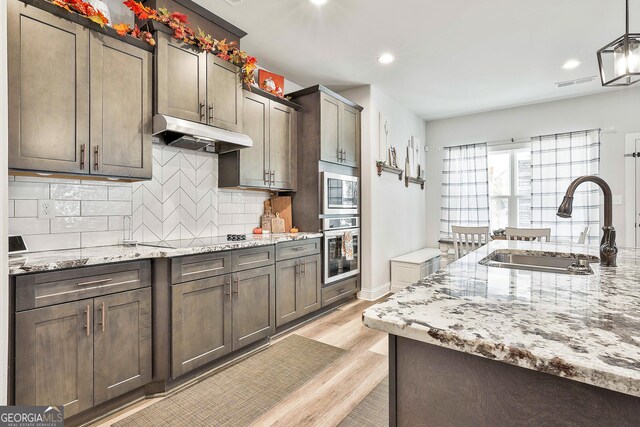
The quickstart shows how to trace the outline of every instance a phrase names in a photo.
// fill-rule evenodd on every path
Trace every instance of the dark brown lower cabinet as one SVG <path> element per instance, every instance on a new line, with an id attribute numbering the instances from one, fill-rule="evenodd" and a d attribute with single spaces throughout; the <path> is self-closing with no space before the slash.
<path id="1" fill-rule="evenodd" d="M 276 266 L 276 323 L 278 327 L 321 308 L 321 258 L 319 254 L 300 258 L 278 262 Z"/>
<path id="2" fill-rule="evenodd" d="M 272 335 L 275 331 L 275 269 L 273 265 L 266 267 L 244 271 L 233 274 L 234 295 L 232 309 L 232 321 L 233 351 Z"/>
<path id="3" fill-rule="evenodd" d="M 231 286 L 231 275 L 223 275 L 172 286 L 172 377 L 175 378 L 216 359 L 230 352 L 232 347 L 231 322 L 231 307 L 232 303 Z"/>
<path id="4" fill-rule="evenodd" d="M 93 299 L 69 303 L 16 313 L 15 405 L 63 405 L 66 418 L 93 406 L 93 364 L 94 348 L 91 327 L 91 315 L 93 308 Z"/>
<path id="5" fill-rule="evenodd" d="M 144 385 L 151 380 L 151 288 L 145 288 L 97 298 L 67 303 L 16 313 L 16 354 L 15 375 L 16 379 L 15 398 L 17 405 L 64 405 L 66 418 L 98 404 Z"/>
<path id="6" fill-rule="evenodd" d="M 151 288 L 145 288 L 94 299 L 94 405 L 98 404 L 145 385 L 151 381 L 151 348 L 152 344 L 151 327 Z"/>

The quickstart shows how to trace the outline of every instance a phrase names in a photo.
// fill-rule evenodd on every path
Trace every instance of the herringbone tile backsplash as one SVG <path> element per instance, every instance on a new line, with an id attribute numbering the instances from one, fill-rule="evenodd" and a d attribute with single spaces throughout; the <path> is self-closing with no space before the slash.
<path id="1" fill-rule="evenodd" d="M 79 248 L 120 244 L 123 237 L 123 216 L 132 214 L 134 239 L 140 242 L 147 242 L 246 233 L 259 224 L 259 217 L 263 210 L 263 201 L 270 197 L 267 191 L 232 190 L 218 190 L 218 160 L 215 154 L 184 150 L 153 144 L 153 180 L 139 183 L 105 182 L 76 179 L 63 180 L 43 177 L 9 177 L 9 233 L 24 235 L 30 250 L 35 251 Z M 38 219 L 38 200 L 52 200 L 55 207 L 56 219 Z"/>

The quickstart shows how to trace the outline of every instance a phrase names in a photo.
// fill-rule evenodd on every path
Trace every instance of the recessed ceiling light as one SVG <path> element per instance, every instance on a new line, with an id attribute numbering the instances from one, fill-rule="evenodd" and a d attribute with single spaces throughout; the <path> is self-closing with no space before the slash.
<path id="1" fill-rule="evenodd" d="M 382 64 L 389 64 L 395 61 L 395 56 L 389 53 L 384 53 L 378 57 L 378 62 Z"/>
<path id="2" fill-rule="evenodd" d="M 581 61 L 577 59 L 571 59 L 567 61 L 562 65 L 562 69 L 567 70 L 575 69 L 581 65 Z"/>
<path id="3" fill-rule="evenodd" d="M 310 0 L 312 3 L 318 6 L 320 6 L 326 3 L 328 1 L 326 0 Z"/>

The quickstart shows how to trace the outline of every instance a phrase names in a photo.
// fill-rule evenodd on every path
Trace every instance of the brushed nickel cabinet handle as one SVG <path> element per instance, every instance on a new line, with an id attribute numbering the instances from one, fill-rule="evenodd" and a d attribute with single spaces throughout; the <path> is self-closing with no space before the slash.
<path id="1" fill-rule="evenodd" d="M 236 285 L 236 291 L 235 289 L 234 293 L 239 296 L 239 287 L 240 279 L 238 278 L 235 279 Z"/>
<path id="2" fill-rule="evenodd" d="M 295 274 L 301 277 L 302 273 L 301 274 L 302 269 L 301 265 L 301 261 L 297 260 L 299 261 L 296 261 Z"/>
<path id="3" fill-rule="evenodd" d="M 104 332 L 105 330 L 105 310 L 106 312 L 105 304 L 103 301 L 100 308 L 101 314 L 101 319 L 100 323 L 101 327 L 101 331 Z"/>
<path id="4" fill-rule="evenodd" d="M 84 170 L 85 166 L 85 160 L 86 144 L 81 144 L 80 166 L 80 170 Z"/>
<path id="5" fill-rule="evenodd" d="M 342 150 L 340 149 L 338 149 L 338 161 L 341 162 L 342 160 L 341 155 L 342 157 Z"/>
<path id="6" fill-rule="evenodd" d="M 270 182 L 270 171 L 269 171 L 265 169 L 264 172 L 264 180 L 265 184 L 269 184 Z"/>
<path id="7" fill-rule="evenodd" d="M 98 170 L 99 168 L 99 146 L 95 146 L 94 151 L 94 170 Z"/>
<path id="8" fill-rule="evenodd" d="M 343 293 L 347 292 L 347 289 L 340 289 L 339 292 L 339 294 L 343 294 Z"/>
<path id="9" fill-rule="evenodd" d="M 229 288 L 229 291 L 225 294 L 230 298 L 228 298 L 230 302 L 232 298 L 231 296 L 232 294 L 232 287 L 231 280 L 230 280 L 225 283 L 225 289 L 228 284 Z"/>
<path id="10" fill-rule="evenodd" d="M 204 113 L 205 104 L 203 103 L 201 103 L 199 104 L 200 108 L 200 120 L 203 120 L 205 117 L 205 111 Z"/>
<path id="11" fill-rule="evenodd" d="M 303 270 L 302 275 L 306 277 L 306 259 L 303 264 Z"/>
<path id="12" fill-rule="evenodd" d="M 212 122 L 214 117 L 213 112 L 213 105 L 212 103 L 209 107 L 209 121 Z"/>
<path id="13" fill-rule="evenodd" d="M 107 283 L 112 281 L 114 279 L 101 279 L 103 280 L 98 280 L 86 282 L 81 282 L 76 285 L 81 287 L 84 286 L 88 286 L 92 285 L 101 284 Z"/>
<path id="14" fill-rule="evenodd" d="M 89 336 L 90 336 L 90 305 L 88 305 L 86 306 L 85 315 L 86 316 L 85 323 L 86 335 Z"/>
<path id="15" fill-rule="evenodd" d="M 270 172 L 271 178 L 271 185 L 275 185 L 275 170 L 273 170 Z"/>

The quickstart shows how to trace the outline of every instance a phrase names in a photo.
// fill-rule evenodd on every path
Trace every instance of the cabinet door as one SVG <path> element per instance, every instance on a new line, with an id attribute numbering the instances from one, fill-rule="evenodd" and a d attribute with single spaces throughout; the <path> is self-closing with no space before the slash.
<path id="1" fill-rule="evenodd" d="M 225 275 L 172 286 L 172 377 L 175 378 L 224 355 L 231 351 L 231 275 Z"/>
<path id="2" fill-rule="evenodd" d="M 187 47 L 181 42 L 164 33 L 158 33 L 156 56 L 156 75 L 155 79 L 156 107 L 156 113 L 163 114 L 192 121 L 206 123 L 206 54 Z"/>
<path id="3" fill-rule="evenodd" d="M 93 336 L 91 332 L 91 315 L 93 308 L 93 300 L 81 301 L 21 312 L 16 314 L 15 405 L 64 405 L 64 417 L 69 417 L 93 406 Z"/>
<path id="4" fill-rule="evenodd" d="M 271 184 L 271 188 L 283 190 L 294 190 L 296 181 L 297 169 L 296 155 L 297 131 L 297 114 L 294 109 L 272 101 L 270 104 L 270 135 L 269 142 L 270 152 L 269 156 L 270 160 L 270 168 L 273 175 Z"/>
<path id="5" fill-rule="evenodd" d="M 234 273 L 232 282 L 233 290 L 233 350 L 236 350 L 254 342 L 272 335 L 275 331 L 275 266 L 270 266 Z"/>
<path id="6" fill-rule="evenodd" d="M 243 132 L 249 136 L 252 140 L 253 144 L 251 148 L 243 149 L 239 151 L 240 161 L 240 166 L 239 170 L 240 178 L 240 185 L 249 187 L 268 188 L 270 184 L 269 167 L 269 111 L 270 101 L 261 96 L 244 90 L 243 112 L 243 124 L 244 122 Z"/>
<path id="7" fill-rule="evenodd" d="M 243 100 L 241 75 L 239 67 L 212 54 L 207 54 L 207 116 L 209 124 L 218 127 L 232 131 L 238 132 L 242 131 L 242 104 Z"/>
<path id="8" fill-rule="evenodd" d="M 8 75 L 9 168 L 67 173 L 88 173 L 86 154 L 89 149 L 89 30 L 73 23 L 18 1 L 9 0 L 8 29 Z"/>
<path id="9" fill-rule="evenodd" d="M 301 303 L 300 281 L 298 280 L 300 261 L 298 258 L 285 261 L 277 262 L 276 267 L 276 326 L 278 327 L 298 318 L 301 314 L 302 301 Z"/>
<path id="10" fill-rule="evenodd" d="M 340 114 L 341 102 L 324 93 L 320 93 L 320 100 L 321 104 L 320 111 L 321 118 L 320 122 L 321 144 L 321 160 L 336 163 L 339 161 L 339 140 L 341 132 L 340 125 Z"/>
<path id="11" fill-rule="evenodd" d="M 301 309 L 301 315 L 307 314 L 315 311 L 321 308 L 321 258 L 319 254 L 314 256 L 307 257 L 300 259 L 300 272 L 299 276 L 300 284 L 300 289 L 301 295 L 300 300 L 302 304 Z"/>
<path id="12" fill-rule="evenodd" d="M 341 102 L 341 107 L 340 126 L 341 130 L 340 141 L 340 148 L 342 151 L 342 162 L 350 166 L 357 166 L 360 147 L 360 112 L 356 109 Z"/>
<path id="13" fill-rule="evenodd" d="M 94 368 L 94 405 L 98 404 L 145 385 L 151 381 L 151 288 L 146 288 L 138 290 L 126 292 L 94 299 L 94 349 L 95 353 Z"/>
<path id="14" fill-rule="evenodd" d="M 151 111 L 152 95 L 151 91 L 152 61 L 151 53 L 110 37 L 92 31 L 90 46 L 91 88 L 91 173 L 95 174 L 137 178 L 151 178 L 152 154 L 151 128 L 152 118 Z"/>

